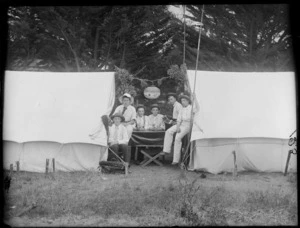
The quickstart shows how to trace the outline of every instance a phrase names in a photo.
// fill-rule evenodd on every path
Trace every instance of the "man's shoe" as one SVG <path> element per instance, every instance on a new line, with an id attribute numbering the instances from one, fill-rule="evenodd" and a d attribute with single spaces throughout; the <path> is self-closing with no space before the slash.
<path id="1" fill-rule="evenodd" d="M 174 165 L 174 166 L 179 164 L 176 162 L 174 162 L 170 165 Z"/>

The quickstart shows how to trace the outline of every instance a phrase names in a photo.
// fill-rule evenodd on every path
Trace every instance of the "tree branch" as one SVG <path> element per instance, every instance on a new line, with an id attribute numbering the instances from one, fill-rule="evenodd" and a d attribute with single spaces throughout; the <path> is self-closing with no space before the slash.
<path id="1" fill-rule="evenodd" d="M 133 75 L 134 76 L 136 76 L 143 71 L 146 67 L 145 65 L 143 68 L 138 71 L 138 72 Z"/>
<path id="2" fill-rule="evenodd" d="M 62 28 L 58 25 L 59 28 L 64 37 L 70 48 L 74 56 L 77 68 L 78 73 L 79 72 L 81 71 L 80 68 L 79 62 L 78 59 L 76 52 L 72 47 L 72 46 L 69 41 Z"/>
<path id="3" fill-rule="evenodd" d="M 104 61 L 107 65 L 108 62 L 108 59 L 110 54 L 112 39 L 112 26 L 110 22 L 109 38 L 109 45 L 107 55 Z"/>

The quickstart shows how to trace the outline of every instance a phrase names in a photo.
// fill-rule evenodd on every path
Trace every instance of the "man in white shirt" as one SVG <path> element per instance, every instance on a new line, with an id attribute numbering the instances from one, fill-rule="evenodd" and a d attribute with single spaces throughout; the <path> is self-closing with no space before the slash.
<path id="1" fill-rule="evenodd" d="M 163 115 L 159 114 L 160 109 L 158 105 L 159 104 L 154 104 L 151 106 L 151 110 L 152 114 L 148 116 L 149 118 L 149 129 L 154 131 L 158 131 L 165 130 L 165 124 L 163 120 Z"/>
<path id="2" fill-rule="evenodd" d="M 178 115 L 179 113 L 182 108 L 182 105 L 177 101 L 177 97 L 176 93 L 168 93 L 167 95 L 167 99 L 168 101 L 173 107 L 172 120 L 170 120 L 166 118 L 166 121 L 164 121 L 168 124 L 174 124 L 172 125 L 176 124 L 176 119 L 177 121 Z"/>
<path id="3" fill-rule="evenodd" d="M 145 107 L 143 105 L 139 105 L 136 109 L 137 113 L 136 120 L 136 124 L 135 122 L 134 128 L 138 130 L 148 130 L 149 126 L 148 121 L 149 123 L 149 119 L 148 116 L 145 115 Z"/>
<path id="4" fill-rule="evenodd" d="M 120 150 L 123 155 L 124 161 L 129 163 L 130 161 L 130 152 L 127 148 L 128 143 L 129 139 L 126 127 L 121 124 L 125 119 L 124 118 L 121 114 L 117 113 L 116 114 L 112 116 L 113 121 L 113 125 L 109 127 L 109 139 L 108 141 L 110 149 L 114 151 L 118 155 Z M 108 157 L 108 161 L 111 157 L 115 156 L 111 154 L 113 153 L 109 153 Z"/>
<path id="5" fill-rule="evenodd" d="M 185 95 L 181 95 L 179 99 L 181 102 L 183 107 L 180 111 L 177 117 L 177 124 L 168 129 L 165 133 L 163 152 L 162 151 L 161 155 L 165 155 L 165 153 L 170 153 L 171 151 L 171 147 L 173 139 L 173 136 L 175 132 L 177 133 L 175 137 L 174 148 L 174 153 L 172 166 L 178 164 L 181 158 L 182 139 L 185 135 L 189 133 L 191 126 L 191 110 L 192 108 L 190 104 L 191 101 L 189 97 Z"/>
<path id="6" fill-rule="evenodd" d="M 123 125 L 126 127 L 128 136 L 130 140 L 133 130 L 133 125 L 135 124 L 136 116 L 136 110 L 131 104 L 133 99 L 132 98 L 130 94 L 126 93 L 122 96 L 122 105 L 120 105 L 115 109 L 114 114 L 119 113 L 124 116 L 125 120 L 122 124 Z"/>

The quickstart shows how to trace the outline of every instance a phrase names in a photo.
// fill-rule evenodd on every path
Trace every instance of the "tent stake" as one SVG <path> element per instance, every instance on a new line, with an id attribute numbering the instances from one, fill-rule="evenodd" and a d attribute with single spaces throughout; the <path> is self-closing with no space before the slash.
<path id="1" fill-rule="evenodd" d="M 288 167 L 291 155 L 293 151 L 291 150 L 289 150 L 287 159 L 285 169 L 284 176 L 286 176 L 287 175 Z"/>
<path id="2" fill-rule="evenodd" d="M 52 158 L 53 172 L 55 172 L 55 158 Z"/>
<path id="3" fill-rule="evenodd" d="M 124 167 L 125 165 L 125 174 L 127 177 L 128 173 L 128 162 L 125 162 Z"/>
<path id="4" fill-rule="evenodd" d="M 233 177 L 237 177 L 237 171 L 236 156 L 236 152 L 235 151 L 231 152 L 233 153 L 234 165 L 233 173 Z"/>
<path id="5" fill-rule="evenodd" d="M 17 173 L 18 173 L 20 169 L 19 165 L 19 161 L 16 161 Z"/>
<path id="6" fill-rule="evenodd" d="M 46 159 L 46 167 L 45 174 L 48 175 L 49 167 L 49 159 Z"/>

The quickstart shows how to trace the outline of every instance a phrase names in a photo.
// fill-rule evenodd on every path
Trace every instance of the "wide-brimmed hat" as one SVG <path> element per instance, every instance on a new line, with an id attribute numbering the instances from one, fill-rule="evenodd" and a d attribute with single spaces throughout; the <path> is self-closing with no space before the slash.
<path id="1" fill-rule="evenodd" d="M 139 104 L 136 108 L 136 110 L 137 112 L 139 108 L 144 108 L 145 111 L 146 109 L 146 108 L 143 104 Z"/>
<path id="2" fill-rule="evenodd" d="M 133 97 L 128 93 L 124 93 L 122 96 L 122 98 L 127 97 L 131 99 Z"/>
<path id="3" fill-rule="evenodd" d="M 168 93 L 166 97 L 167 99 L 171 96 L 175 97 L 176 100 L 177 98 L 177 94 L 173 92 L 169 92 L 171 93 Z"/>
<path id="4" fill-rule="evenodd" d="M 152 104 L 151 106 L 151 110 L 156 107 L 157 108 L 160 110 L 160 108 L 158 104 Z"/>
<path id="5" fill-rule="evenodd" d="M 134 102 L 134 100 L 133 95 L 132 97 L 129 93 L 125 93 L 119 97 L 119 100 L 121 104 L 124 97 L 126 97 L 130 99 L 130 104 L 133 104 Z"/>
<path id="6" fill-rule="evenodd" d="M 183 94 L 179 96 L 179 98 L 180 102 L 182 98 L 183 98 L 189 101 L 190 104 L 191 102 L 191 100 L 189 96 Z"/>
<path id="7" fill-rule="evenodd" d="M 115 113 L 117 114 L 112 115 L 111 119 L 114 119 L 116 117 L 120 117 L 121 118 L 121 122 L 124 122 L 125 120 L 124 116 L 120 113 Z"/>

